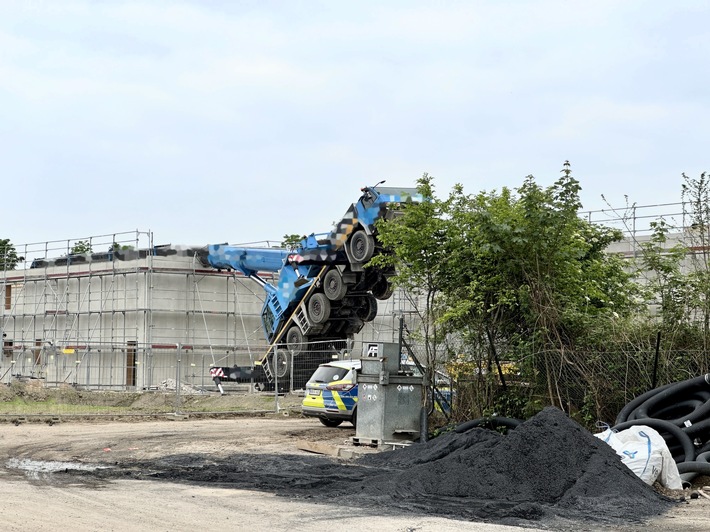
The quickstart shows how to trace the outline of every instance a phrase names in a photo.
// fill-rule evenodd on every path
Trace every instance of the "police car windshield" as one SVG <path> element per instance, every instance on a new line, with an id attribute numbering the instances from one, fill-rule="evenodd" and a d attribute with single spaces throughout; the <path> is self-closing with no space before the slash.
<path id="1" fill-rule="evenodd" d="M 327 383 L 344 379 L 349 370 L 347 368 L 343 368 L 332 366 L 320 366 L 314 373 L 310 380 L 319 383 Z"/>

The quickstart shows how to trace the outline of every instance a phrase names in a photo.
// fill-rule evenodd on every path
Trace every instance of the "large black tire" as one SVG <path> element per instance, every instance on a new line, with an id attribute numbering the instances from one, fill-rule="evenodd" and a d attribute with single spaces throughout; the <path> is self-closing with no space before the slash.
<path id="1" fill-rule="evenodd" d="M 385 300 L 389 299 L 392 295 L 393 291 L 393 286 L 387 279 L 383 277 L 378 281 L 374 285 L 371 291 L 374 297 L 379 300 Z"/>
<path id="2" fill-rule="evenodd" d="M 349 243 L 350 255 L 353 261 L 360 263 L 365 263 L 371 258 L 374 253 L 375 247 L 374 238 L 361 229 L 355 232 L 350 238 Z"/>
<path id="3" fill-rule="evenodd" d="M 273 370 L 275 374 L 279 379 L 283 379 L 287 377 L 289 373 L 290 365 L 291 354 L 290 350 L 279 350 L 275 357 L 275 366 Z"/>
<path id="4" fill-rule="evenodd" d="M 342 424 L 342 420 L 319 418 L 320 421 L 324 426 L 329 427 L 336 427 Z"/>
<path id="5" fill-rule="evenodd" d="M 311 296 L 307 304 L 308 310 L 308 316 L 313 324 L 320 324 L 324 323 L 329 319 L 331 308 L 330 301 L 324 293 L 316 293 Z"/>
<path id="6" fill-rule="evenodd" d="M 377 300 L 372 294 L 368 294 L 362 298 L 361 306 L 357 309 L 356 313 L 357 317 L 361 319 L 365 322 L 369 322 L 373 320 L 377 315 Z"/>
<path id="7" fill-rule="evenodd" d="M 323 285 L 324 292 L 327 298 L 332 301 L 339 301 L 344 297 L 347 291 L 347 287 L 338 269 L 334 268 L 327 272 L 324 278 Z"/>
<path id="8" fill-rule="evenodd" d="M 303 350 L 305 345 L 305 340 L 302 332 L 297 325 L 293 325 L 287 332 L 286 337 L 286 345 L 289 352 L 294 355 L 300 354 Z"/>
<path id="9" fill-rule="evenodd" d="M 357 426 L 357 405 L 356 405 L 353 410 L 353 412 L 351 420 L 350 420 L 354 428 L 358 427 Z"/>

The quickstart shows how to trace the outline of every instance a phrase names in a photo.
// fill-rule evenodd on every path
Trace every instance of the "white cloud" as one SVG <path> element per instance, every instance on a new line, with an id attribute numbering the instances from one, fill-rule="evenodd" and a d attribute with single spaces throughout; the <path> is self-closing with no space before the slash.
<path id="1" fill-rule="evenodd" d="M 556 1 L 508 2 L 240 2 L 156 1 L 96 2 L 95 1 L 6 2 L 0 22 L 0 95 L 4 103 L 0 134 L 5 149 L 4 174 L 28 187 L 35 207 L 53 209 L 57 203 L 71 202 L 76 185 L 88 193 L 82 216 L 71 213 L 49 224 L 40 219 L 27 222 L 23 208 L 3 206 L 0 235 L 21 241 L 89 234 L 94 223 L 104 230 L 123 230 L 122 223 L 164 231 L 159 240 L 191 242 L 233 240 L 245 241 L 277 237 L 286 232 L 323 231 L 354 199 L 360 186 L 386 178 L 389 184 L 411 185 L 425 170 L 436 176 L 441 195 L 460 180 L 469 192 L 517 185 L 530 172 L 546 183 L 557 178 L 563 160 L 570 159 L 587 193 L 622 191 L 672 196 L 674 176 L 706 166 L 708 98 L 707 31 L 701 22 L 709 11 L 704 2 L 662 3 L 603 1 L 588 3 Z M 100 206 L 105 195 L 126 206 L 113 218 Z M 189 218 L 177 205 L 189 205 Z"/>

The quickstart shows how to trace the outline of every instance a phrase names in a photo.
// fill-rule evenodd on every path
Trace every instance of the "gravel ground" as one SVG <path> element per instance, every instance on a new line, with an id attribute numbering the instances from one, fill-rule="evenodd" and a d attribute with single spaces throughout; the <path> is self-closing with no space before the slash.
<path id="1" fill-rule="evenodd" d="M 317 420 L 270 414 L 258 417 L 236 417 L 229 419 L 185 419 L 133 422 L 81 422 L 0 424 L 0 512 L 3 530 L 137 530 L 186 530 L 193 527 L 264 530 L 308 530 L 346 526 L 388 531 L 507 530 L 536 529 L 575 530 L 706 530 L 710 501 L 702 498 L 672 505 L 666 514 L 641 522 L 610 525 L 601 518 L 599 523 L 549 519 L 507 522 L 436 515 L 419 503 L 388 505 L 382 498 L 378 504 L 347 496 L 347 486 L 363 486 L 371 472 L 357 463 L 302 451 L 299 442 L 313 442 L 333 448 L 349 445 L 354 432 L 349 423 L 337 428 L 324 428 Z M 501 492 L 499 501 L 507 499 Z"/>

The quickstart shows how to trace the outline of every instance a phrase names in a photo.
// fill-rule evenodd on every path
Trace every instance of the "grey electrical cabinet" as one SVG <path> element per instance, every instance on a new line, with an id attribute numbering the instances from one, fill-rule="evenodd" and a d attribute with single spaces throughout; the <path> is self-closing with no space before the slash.
<path id="1" fill-rule="evenodd" d="M 420 420 L 422 404 L 422 377 L 411 373 L 400 371 L 400 355 L 398 343 L 364 343 L 363 347 L 362 366 L 357 376 L 358 396 L 356 434 L 352 442 L 357 445 L 381 446 L 391 444 L 412 442 L 418 438 L 420 429 Z"/>

